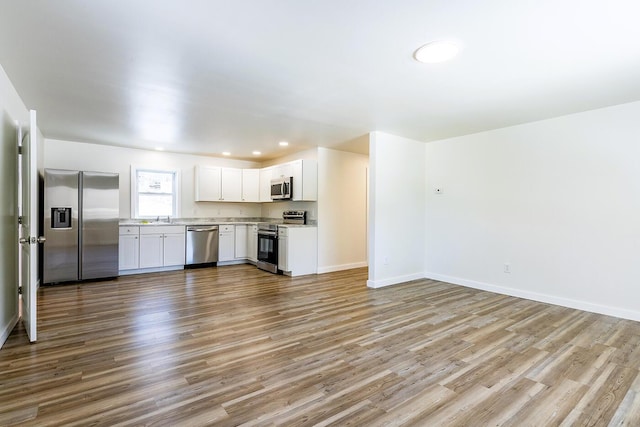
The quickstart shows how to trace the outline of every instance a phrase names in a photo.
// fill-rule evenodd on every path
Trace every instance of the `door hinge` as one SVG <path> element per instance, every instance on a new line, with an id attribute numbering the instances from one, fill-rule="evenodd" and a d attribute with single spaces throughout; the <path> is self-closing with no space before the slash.
<path id="1" fill-rule="evenodd" d="M 18 147 L 18 154 L 21 155 L 23 154 L 23 148 L 20 144 Z"/>
<path id="2" fill-rule="evenodd" d="M 23 216 L 19 216 L 18 219 L 18 224 L 21 225 L 23 224 Z"/>
<path id="3" fill-rule="evenodd" d="M 22 286 L 19 286 L 18 289 L 18 294 L 21 295 L 22 295 L 23 291 L 22 293 Z"/>

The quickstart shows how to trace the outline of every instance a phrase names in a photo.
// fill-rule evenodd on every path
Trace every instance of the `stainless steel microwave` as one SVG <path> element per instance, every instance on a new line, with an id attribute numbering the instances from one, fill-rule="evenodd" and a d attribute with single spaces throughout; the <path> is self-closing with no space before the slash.
<path id="1" fill-rule="evenodd" d="M 272 179 L 271 182 L 271 200 L 284 200 L 291 199 L 292 195 L 292 185 L 293 177 L 280 177 L 282 178 Z"/>

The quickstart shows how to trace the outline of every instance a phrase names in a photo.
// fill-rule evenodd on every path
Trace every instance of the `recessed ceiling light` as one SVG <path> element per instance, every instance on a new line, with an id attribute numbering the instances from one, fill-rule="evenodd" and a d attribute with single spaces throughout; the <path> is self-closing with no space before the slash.
<path id="1" fill-rule="evenodd" d="M 261 152 L 259 151 L 253 151 L 252 154 L 255 155 L 261 155 Z"/>
<path id="2" fill-rule="evenodd" d="M 222 155 L 225 156 L 230 156 L 231 154 L 230 152 L 226 151 L 222 152 Z"/>
<path id="3" fill-rule="evenodd" d="M 162 147 L 155 147 L 155 150 L 160 151 L 164 151 L 164 148 Z"/>
<path id="4" fill-rule="evenodd" d="M 415 51 L 414 58 L 418 61 L 424 63 L 436 63 L 448 61 L 456 56 L 459 51 L 459 47 L 451 41 L 439 40 L 437 41 L 433 41 L 424 45 Z"/>
<path id="5" fill-rule="evenodd" d="M 280 141 L 279 144 L 281 146 L 287 146 L 290 144 L 286 141 Z"/>

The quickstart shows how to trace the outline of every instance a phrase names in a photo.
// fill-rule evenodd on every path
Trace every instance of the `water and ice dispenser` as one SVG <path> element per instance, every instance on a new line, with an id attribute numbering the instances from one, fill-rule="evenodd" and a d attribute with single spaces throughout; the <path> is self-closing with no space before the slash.
<path id="1" fill-rule="evenodd" d="M 51 228 L 54 229 L 67 228 L 71 228 L 72 224 L 72 213 L 71 215 L 72 207 L 51 207 Z"/>

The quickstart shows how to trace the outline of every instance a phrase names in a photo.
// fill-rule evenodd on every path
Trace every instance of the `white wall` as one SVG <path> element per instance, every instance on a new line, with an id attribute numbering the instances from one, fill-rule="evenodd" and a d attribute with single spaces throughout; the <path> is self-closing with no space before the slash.
<path id="1" fill-rule="evenodd" d="M 318 272 L 321 273 L 367 266 L 367 178 L 368 156 L 323 148 L 318 148 Z"/>
<path id="2" fill-rule="evenodd" d="M 633 319 L 640 320 L 640 102 L 637 102 L 426 144 L 427 188 L 425 275 L 436 279 Z M 437 196 L 433 191 L 433 187 L 442 187 L 443 193 Z M 503 273 L 505 262 L 510 265 L 510 273 Z"/>
<path id="3" fill-rule="evenodd" d="M 2 67 L 0 65 L 0 169 L 2 173 L 2 185 L 0 185 L 0 348 L 5 341 L 18 319 L 18 300 L 17 289 L 18 285 L 17 256 L 17 241 L 18 237 L 17 220 L 17 141 L 15 119 L 25 124 L 28 120 L 28 111 Z"/>
<path id="4" fill-rule="evenodd" d="M 258 163 L 220 158 L 135 149 L 66 141 L 45 139 L 44 162 L 46 168 L 89 170 L 105 172 L 116 172 L 120 174 L 120 218 L 131 218 L 130 179 L 131 165 L 135 166 L 174 169 L 180 170 L 181 192 L 180 196 L 181 218 L 235 217 L 261 217 L 261 206 L 257 203 L 233 203 L 195 202 L 194 181 L 196 165 L 206 165 L 241 168 L 250 168 L 259 167 Z"/>
<path id="5" fill-rule="evenodd" d="M 301 159 L 306 160 L 318 160 L 318 152 L 317 148 L 301 151 L 291 154 L 279 157 L 275 159 L 265 161 L 261 163 L 261 167 L 266 167 L 289 162 Z"/>
<path id="6" fill-rule="evenodd" d="M 369 215 L 369 287 L 378 287 L 420 278 L 424 276 L 425 230 L 426 202 L 425 143 L 378 132 L 373 132 L 370 136 L 369 162 L 370 166 Z"/>

